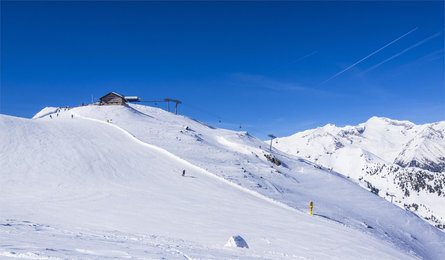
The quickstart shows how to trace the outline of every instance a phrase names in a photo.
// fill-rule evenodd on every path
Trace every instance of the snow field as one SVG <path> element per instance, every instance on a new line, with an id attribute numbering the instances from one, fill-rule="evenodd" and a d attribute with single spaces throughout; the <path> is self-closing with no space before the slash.
<path id="1" fill-rule="evenodd" d="M 0 204 L 1 238 L 9 242 L 0 246 L 0 255 L 11 257 L 11 251 L 30 256 L 88 258 L 101 257 L 170 258 L 175 251 L 179 258 L 274 258 L 354 259 L 358 258 L 407 259 L 417 256 L 434 258 L 440 254 L 443 237 L 427 229 L 423 230 L 421 222 L 376 197 L 356 188 L 352 182 L 317 169 L 305 162 L 299 162 L 284 154 L 277 156 L 287 164 L 288 169 L 270 167 L 259 148 L 261 141 L 242 133 L 210 128 L 195 121 L 151 108 L 136 106 L 132 107 L 84 107 L 62 112 L 51 120 L 47 115 L 34 121 L 0 115 L 0 164 L 4 165 L 0 181 Z M 410 237 L 413 228 L 417 237 L 411 241 L 395 236 L 387 226 L 395 224 L 382 211 L 407 221 L 394 227 Z M 240 234 L 246 240 L 250 249 L 235 249 L 223 247 L 229 237 Z M 116 239 L 100 240 L 111 233 L 124 234 L 135 239 L 122 240 Z M 308 216 L 304 206 L 310 199 L 315 201 L 315 216 Z M 61 239 L 53 251 L 43 249 L 55 236 Z M 38 230 L 22 225 L 25 221 L 48 227 Z M 368 221 L 373 228 L 363 227 L 363 214 L 368 214 L 373 221 Z M 257 181 L 276 189 L 252 188 L 252 184 Z M 242 167 L 253 174 L 247 181 L 243 176 Z M 78 229 L 91 235 L 80 236 L 74 235 Z M 141 237 L 148 238 L 139 244 L 133 242 Z M 320 192 L 320 186 L 329 188 L 329 192 Z M 89 241 L 96 245 L 95 249 L 87 246 Z M 186 177 L 181 177 L 182 169 L 186 169 Z M 61 230 L 69 230 L 70 234 L 60 234 Z M 390 237 L 381 237 L 388 230 Z M 183 131 L 185 124 L 192 130 Z M 13 248 L 26 243 L 20 250 Z M 271 175 L 276 169 L 283 172 Z M 163 237 L 160 241 L 155 241 L 154 237 Z M 290 169 L 301 169 L 300 174 Z"/>

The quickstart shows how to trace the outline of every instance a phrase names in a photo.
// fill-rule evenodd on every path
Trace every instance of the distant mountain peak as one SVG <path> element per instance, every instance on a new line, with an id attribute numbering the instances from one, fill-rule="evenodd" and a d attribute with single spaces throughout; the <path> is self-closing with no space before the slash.
<path id="1" fill-rule="evenodd" d="M 394 120 L 389 118 L 383 117 L 374 116 L 372 117 L 366 121 L 365 125 L 377 125 L 375 124 L 385 125 L 400 126 L 410 128 L 414 126 L 415 126 L 415 124 L 409 121 L 405 120 Z"/>
<path id="2" fill-rule="evenodd" d="M 385 190 L 383 197 L 399 193 L 397 202 L 400 206 L 416 204 L 417 206 L 406 206 L 437 226 L 443 227 L 445 223 L 445 214 L 442 209 L 434 208 L 434 202 L 445 195 L 445 151 L 445 121 L 421 125 L 417 125 L 409 121 L 394 120 L 384 117 L 373 116 L 364 123 L 353 126 L 338 127 L 332 124 L 298 133 L 288 137 L 278 138 L 275 147 L 284 151 L 304 158 L 352 178 L 366 188 L 376 191 Z M 420 194 L 413 197 L 413 193 Z"/>

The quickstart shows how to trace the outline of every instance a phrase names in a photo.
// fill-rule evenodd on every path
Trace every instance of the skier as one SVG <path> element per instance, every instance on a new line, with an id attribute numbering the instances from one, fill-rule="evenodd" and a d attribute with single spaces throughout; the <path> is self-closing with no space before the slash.
<path id="1" fill-rule="evenodd" d="M 185 176 L 185 168 L 182 173 L 182 176 Z"/>
<path id="2" fill-rule="evenodd" d="M 52 119 L 52 115 L 50 115 L 51 120 Z"/>
<path id="3" fill-rule="evenodd" d="M 73 118 L 73 115 L 71 115 L 71 118 Z"/>

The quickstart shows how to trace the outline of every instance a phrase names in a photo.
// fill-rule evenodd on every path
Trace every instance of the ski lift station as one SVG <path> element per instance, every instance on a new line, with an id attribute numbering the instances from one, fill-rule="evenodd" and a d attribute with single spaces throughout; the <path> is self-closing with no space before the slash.
<path id="1" fill-rule="evenodd" d="M 125 105 L 129 102 L 155 102 L 153 103 L 162 102 L 166 102 L 167 104 L 167 111 L 170 112 L 170 102 L 176 103 L 175 104 L 175 114 L 177 114 L 177 108 L 179 104 L 182 104 L 182 102 L 178 100 L 174 99 L 166 98 L 162 100 L 148 101 L 141 101 L 139 97 L 135 96 L 125 96 L 118 94 L 114 92 L 111 92 L 100 98 L 100 101 L 93 104 L 100 105 Z"/>

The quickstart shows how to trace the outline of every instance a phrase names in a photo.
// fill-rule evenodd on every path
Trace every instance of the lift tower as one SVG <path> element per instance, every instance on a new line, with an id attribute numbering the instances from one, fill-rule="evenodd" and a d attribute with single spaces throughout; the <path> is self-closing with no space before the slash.
<path id="1" fill-rule="evenodd" d="M 165 98 L 164 101 L 167 102 L 167 106 L 168 112 L 170 112 L 169 109 L 169 104 L 170 100 L 171 102 L 175 102 L 175 114 L 177 114 L 177 108 L 178 104 L 181 104 L 182 102 L 178 100 L 175 99 Z"/>

